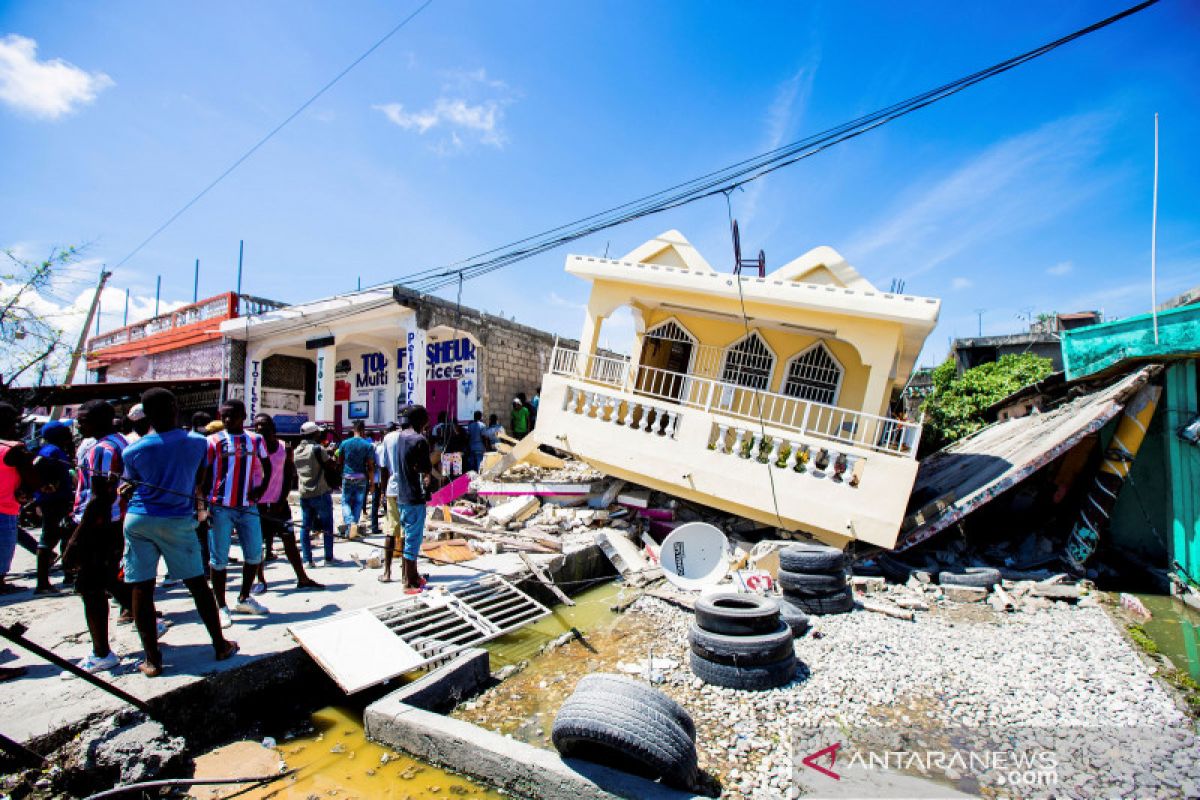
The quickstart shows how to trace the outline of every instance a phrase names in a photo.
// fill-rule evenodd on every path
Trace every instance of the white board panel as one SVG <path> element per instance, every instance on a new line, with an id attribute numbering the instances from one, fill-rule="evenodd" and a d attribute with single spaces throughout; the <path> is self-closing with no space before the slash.
<path id="1" fill-rule="evenodd" d="M 364 608 L 293 626 L 289 629 L 305 650 L 348 694 L 376 685 L 423 665 L 428 660 L 394 633 L 368 609 Z"/>

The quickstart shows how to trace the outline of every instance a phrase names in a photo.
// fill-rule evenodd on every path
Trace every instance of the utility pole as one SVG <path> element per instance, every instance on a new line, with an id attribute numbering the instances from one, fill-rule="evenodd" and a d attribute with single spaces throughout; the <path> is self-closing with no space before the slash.
<path id="1" fill-rule="evenodd" d="M 69 361 L 64 384 L 69 386 L 72 382 L 85 346 L 88 331 L 91 326 L 99 304 L 102 292 L 112 273 L 102 268 L 98 284 L 94 293 L 85 322 L 81 329 L 78 341 Z M 50 419 L 57 419 L 62 415 L 62 406 L 53 406 L 50 411 Z"/>
<path id="2" fill-rule="evenodd" d="M 236 293 L 240 299 L 242 291 L 243 262 L 244 248 L 244 240 L 239 240 L 239 255 L 238 262 L 237 285 Z"/>
<path id="3" fill-rule="evenodd" d="M 974 310 L 978 318 L 978 336 L 982 338 L 982 317 L 987 309 L 979 308 Z"/>
<path id="4" fill-rule="evenodd" d="M 154 315 L 155 317 L 159 316 L 161 289 L 161 275 L 158 275 L 156 281 L 156 287 L 155 308 Z"/>
<path id="5" fill-rule="evenodd" d="M 198 258 L 195 260 L 194 277 L 193 302 L 195 304 L 198 300 L 198 284 L 200 264 L 200 260 Z"/>
<path id="6" fill-rule="evenodd" d="M 1151 261 L 1151 282 L 1152 310 L 1154 341 L 1157 346 L 1159 342 L 1159 334 L 1157 314 L 1156 283 L 1156 242 L 1159 170 L 1159 115 L 1155 112 L 1154 121 L 1154 165 L 1153 188 L 1152 222 Z"/>
<path id="7" fill-rule="evenodd" d="M 129 298 L 130 300 L 130 291 L 127 287 L 126 293 L 124 311 L 123 322 L 123 326 L 128 326 Z"/>

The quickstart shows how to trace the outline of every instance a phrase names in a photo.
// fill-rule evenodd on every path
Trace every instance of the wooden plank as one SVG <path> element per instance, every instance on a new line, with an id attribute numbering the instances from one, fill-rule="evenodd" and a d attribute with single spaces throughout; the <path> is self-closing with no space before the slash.
<path id="1" fill-rule="evenodd" d="M 550 578 L 541 566 L 537 564 L 524 553 L 519 553 L 519 558 L 530 570 L 539 581 L 558 597 L 561 602 L 569 606 L 574 606 L 577 604 L 561 590 Z"/>

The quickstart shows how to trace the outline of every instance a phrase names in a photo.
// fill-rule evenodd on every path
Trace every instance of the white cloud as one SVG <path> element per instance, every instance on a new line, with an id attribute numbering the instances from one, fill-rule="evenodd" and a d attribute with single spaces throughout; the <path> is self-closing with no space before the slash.
<path id="1" fill-rule="evenodd" d="M 1053 276 L 1065 276 L 1073 271 L 1073 263 L 1070 261 L 1063 261 L 1048 268 L 1047 273 Z"/>
<path id="2" fill-rule="evenodd" d="M 759 152 L 769 152 L 783 145 L 788 132 L 795 129 L 807 106 L 816 70 L 814 58 L 814 65 L 802 67 L 780 85 L 766 115 L 765 136 Z M 749 184 L 737 215 L 741 225 L 748 225 L 756 214 L 761 196 L 766 186 L 768 178 L 762 177 Z"/>
<path id="3" fill-rule="evenodd" d="M 0 41 L 0 101 L 20 111 L 36 117 L 54 120 L 74 112 L 81 106 L 92 103 L 101 91 L 114 85 L 114 81 L 104 72 L 88 72 L 60 59 L 38 61 L 37 56 L 37 41 L 12 33 Z"/>
<path id="4" fill-rule="evenodd" d="M 1110 123 L 1109 117 L 1098 113 L 1067 117 L 997 143 L 942 178 L 921 182 L 930 187 L 897 199 L 891 215 L 871 225 L 844 248 L 849 257 L 860 261 L 871 254 L 877 270 L 912 278 L 964 254 L 985 248 L 989 243 L 1046 222 L 1102 189 L 1113 176 L 1088 169 L 1100 150 L 1101 140 Z"/>
<path id="5" fill-rule="evenodd" d="M 502 125 L 506 107 L 516 100 L 517 94 L 503 81 L 489 77 L 484 68 L 444 72 L 440 94 L 431 104 L 421 108 L 414 108 L 398 102 L 376 104 L 371 107 L 383 113 L 388 120 L 399 127 L 423 136 L 430 133 L 440 134 L 430 146 L 435 152 L 444 155 L 463 150 L 476 143 L 498 148 L 502 148 L 508 139 Z"/>
<path id="6" fill-rule="evenodd" d="M 962 290 L 970 287 L 974 284 L 970 279 L 963 277 L 954 277 L 951 283 L 952 290 Z"/>

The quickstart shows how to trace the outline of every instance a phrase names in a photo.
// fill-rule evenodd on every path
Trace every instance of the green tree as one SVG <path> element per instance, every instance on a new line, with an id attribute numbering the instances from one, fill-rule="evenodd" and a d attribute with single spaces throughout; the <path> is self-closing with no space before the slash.
<path id="1" fill-rule="evenodd" d="M 30 296 L 47 290 L 59 269 L 78 261 L 81 249 L 73 247 L 53 249 L 48 257 L 40 262 L 23 259 L 11 250 L 4 250 L 0 259 L 0 342 L 4 343 L 0 355 L 0 392 L 5 392 L 26 379 L 35 368 L 45 364 L 51 367 L 57 366 L 57 358 L 70 350 L 69 344 L 63 340 L 63 332 L 33 309 Z"/>
<path id="2" fill-rule="evenodd" d="M 952 357 L 934 369 L 932 379 L 935 390 L 922 407 L 925 415 L 923 441 L 934 449 L 940 449 L 984 427 L 986 423 L 983 413 L 988 407 L 1024 386 L 1043 379 L 1053 371 L 1051 359 L 1029 354 L 1002 356 L 998 361 L 981 365 L 967 370 L 959 377 Z"/>

